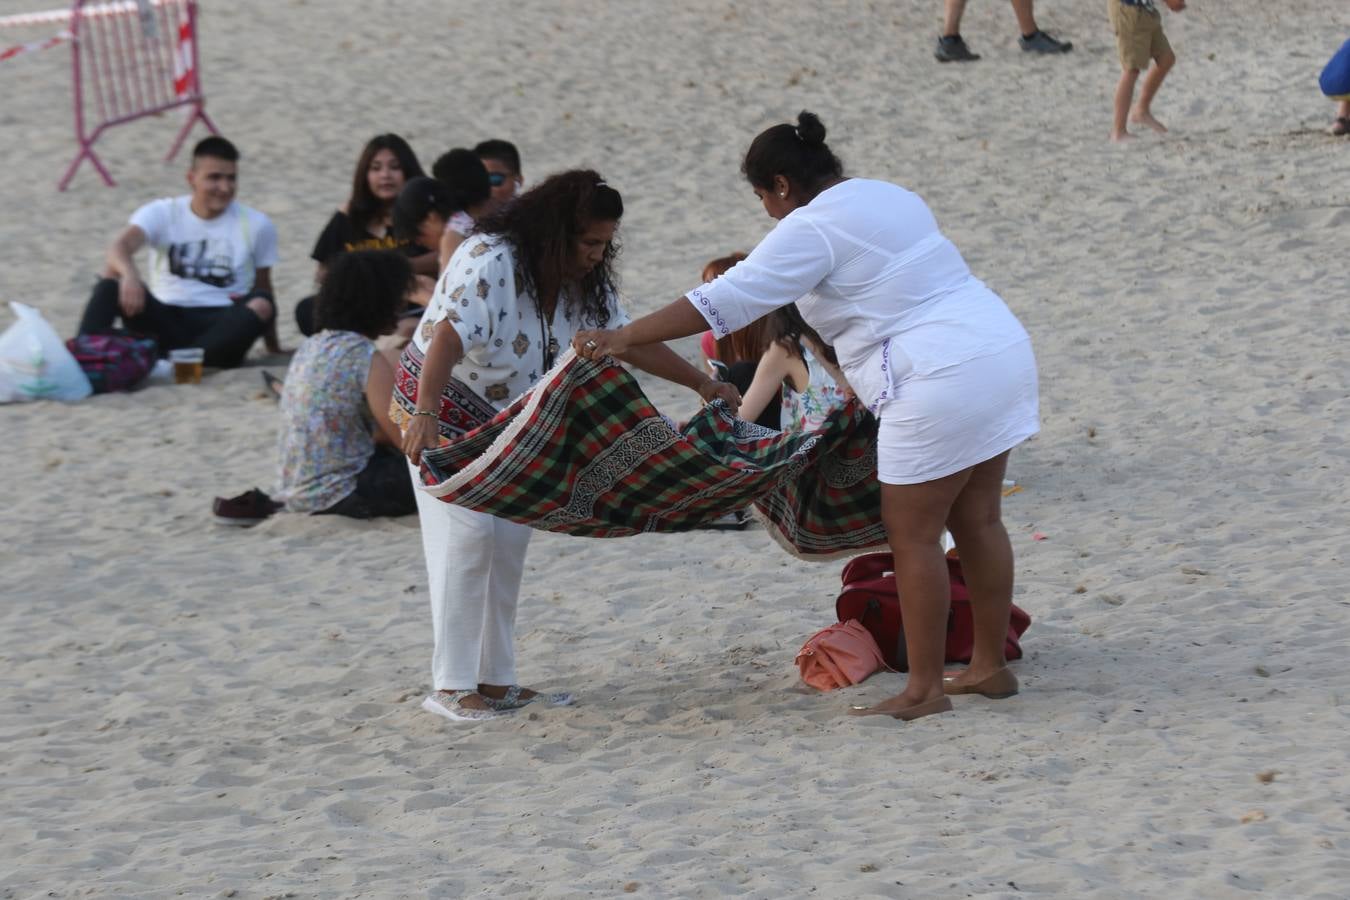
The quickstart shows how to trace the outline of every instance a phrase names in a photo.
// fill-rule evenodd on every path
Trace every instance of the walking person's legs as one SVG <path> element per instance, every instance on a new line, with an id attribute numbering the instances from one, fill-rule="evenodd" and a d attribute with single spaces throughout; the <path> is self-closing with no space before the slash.
<path id="1" fill-rule="evenodd" d="M 960 34 L 960 28 L 967 0 L 944 0 L 944 17 L 942 31 L 937 43 L 935 54 L 936 59 L 941 62 L 965 62 L 979 60 L 980 56 L 970 51 Z"/>
<path id="2" fill-rule="evenodd" d="M 1034 15 L 1034 0 L 1011 0 L 1020 34 L 1024 36 L 1035 34 L 1039 30 Z"/>
<path id="3" fill-rule="evenodd" d="M 1127 129 L 1128 115 L 1132 105 L 1135 86 L 1139 73 L 1138 69 L 1123 67 L 1121 76 L 1118 82 L 1114 96 L 1113 119 L 1110 140 L 1114 142 L 1121 142 L 1132 138 Z"/>
<path id="4" fill-rule="evenodd" d="M 964 12 L 966 0 L 945 0 L 944 7 L 944 19 L 942 36 L 957 36 L 960 32 L 960 27 Z"/>
<path id="5" fill-rule="evenodd" d="M 1152 115 L 1151 104 L 1162 83 L 1176 62 L 1175 54 L 1170 49 L 1155 60 L 1145 76 L 1140 93 L 1130 112 L 1129 122 L 1144 125 L 1159 133 L 1166 133 L 1167 128 Z"/>
<path id="6" fill-rule="evenodd" d="M 1034 0 L 1011 0 L 1020 33 L 1019 44 L 1024 51 L 1045 54 L 1062 54 L 1072 51 L 1072 43 L 1055 38 L 1039 29 L 1034 14 Z"/>

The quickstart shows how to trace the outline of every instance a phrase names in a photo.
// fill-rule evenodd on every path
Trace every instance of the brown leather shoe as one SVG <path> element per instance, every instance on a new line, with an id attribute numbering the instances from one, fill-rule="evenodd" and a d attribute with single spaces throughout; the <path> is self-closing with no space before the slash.
<path id="1" fill-rule="evenodd" d="M 1019 693 L 1019 684 L 1016 677 L 1009 668 L 1005 666 L 978 682 L 968 682 L 960 680 L 960 676 L 944 677 L 944 691 L 946 695 L 965 694 L 979 694 L 991 699 L 1004 699 Z"/>

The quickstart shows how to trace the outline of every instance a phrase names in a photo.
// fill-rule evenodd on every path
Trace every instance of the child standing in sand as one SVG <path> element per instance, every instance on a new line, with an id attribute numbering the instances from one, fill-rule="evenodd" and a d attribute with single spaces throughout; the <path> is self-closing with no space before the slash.
<path id="1" fill-rule="evenodd" d="M 1127 130 L 1127 122 L 1144 125 L 1160 133 L 1168 130 L 1151 114 L 1151 104 L 1164 79 L 1175 63 L 1176 58 L 1162 29 L 1161 16 L 1153 0 L 1107 0 L 1109 16 L 1116 37 L 1122 72 L 1114 97 L 1114 113 L 1111 141 L 1121 142 L 1132 137 Z M 1134 90 L 1140 71 L 1148 70 L 1138 101 L 1134 103 Z M 1172 11 L 1179 12 L 1185 8 L 1185 0 L 1163 0 Z"/>

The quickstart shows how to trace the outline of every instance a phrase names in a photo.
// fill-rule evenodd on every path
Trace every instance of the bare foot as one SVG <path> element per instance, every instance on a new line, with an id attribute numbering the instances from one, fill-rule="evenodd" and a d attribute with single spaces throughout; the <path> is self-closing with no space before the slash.
<path id="1" fill-rule="evenodd" d="M 1111 142 L 1118 143 L 1123 143 L 1135 139 L 1135 136 L 1125 131 L 1118 132 L 1112 131 L 1110 138 Z"/>
<path id="2" fill-rule="evenodd" d="M 1143 125 L 1159 133 L 1167 133 L 1168 129 L 1160 122 L 1148 111 L 1141 111 L 1137 110 L 1130 114 L 1129 121 L 1133 124 Z"/>
<path id="3" fill-rule="evenodd" d="M 911 721 L 915 719 L 952 710 L 951 701 L 944 695 L 917 702 L 903 693 L 871 707 L 855 706 L 849 710 L 849 715 L 860 716 L 886 715 L 902 721 Z"/>

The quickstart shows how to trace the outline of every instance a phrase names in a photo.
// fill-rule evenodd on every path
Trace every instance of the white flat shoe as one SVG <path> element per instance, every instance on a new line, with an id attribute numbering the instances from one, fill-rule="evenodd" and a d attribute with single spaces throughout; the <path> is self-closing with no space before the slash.
<path id="1" fill-rule="evenodd" d="M 434 691 L 420 704 L 423 710 L 453 721 L 481 721 L 502 717 L 505 713 L 497 709 L 488 709 L 466 708 L 461 705 L 461 700 L 477 691 L 442 691 Z"/>
<path id="2" fill-rule="evenodd" d="M 521 696 L 525 689 L 518 685 L 511 685 L 502 698 L 493 698 L 484 696 L 484 700 L 495 710 L 502 712 L 515 710 L 536 702 L 545 705 L 558 707 L 571 705 L 575 700 L 574 695 L 568 692 L 547 693 L 537 692 L 528 697 Z"/>

